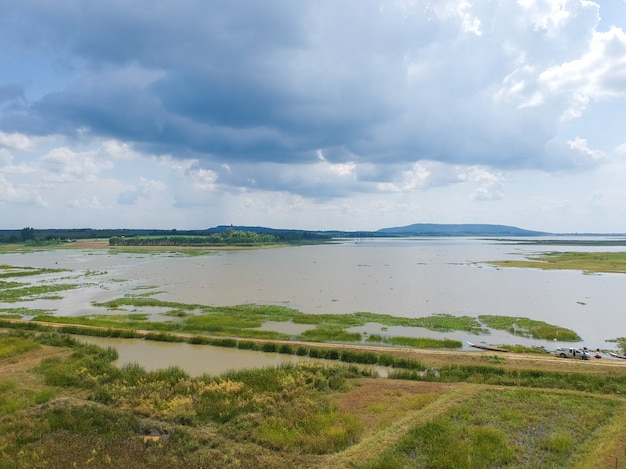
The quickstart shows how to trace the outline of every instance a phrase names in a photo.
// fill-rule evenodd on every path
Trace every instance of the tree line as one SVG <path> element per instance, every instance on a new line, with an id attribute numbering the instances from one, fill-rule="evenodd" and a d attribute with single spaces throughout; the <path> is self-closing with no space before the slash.
<path id="1" fill-rule="evenodd" d="M 231 227 L 222 231 L 194 230 L 102 229 L 79 228 L 73 229 L 35 229 L 31 227 L 26 227 L 21 230 L 0 230 L 0 244 L 15 244 L 22 243 L 30 245 L 42 245 L 55 244 L 83 239 L 110 239 L 110 245 L 147 245 L 208 245 L 282 243 L 306 243 L 329 240 L 333 237 L 327 234 L 294 230 L 274 231 L 237 230 Z"/>
<path id="2" fill-rule="evenodd" d="M 181 235 L 159 236 L 144 236 L 122 237 L 118 236 L 109 238 L 109 245 L 114 246 L 208 246 L 231 245 L 252 245 L 282 243 L 286 242 L 289 243 L 309 241 L 316 239 L 327 239 L 318 235 L 312 236 L 311 234 L 296 232 L 262 233 L 251 231 L 239 231 L 231 228 L 225 231 L 202 236 Z"/>

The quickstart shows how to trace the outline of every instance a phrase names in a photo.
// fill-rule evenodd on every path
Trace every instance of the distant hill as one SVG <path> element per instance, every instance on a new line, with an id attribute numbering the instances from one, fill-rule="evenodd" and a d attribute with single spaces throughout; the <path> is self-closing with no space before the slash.
<path id="1" fill-rule="evenodd" d="M 479 224 L 427 224 L 419 223 L 401 227 L 396 227 L 380 229 L 375 233 L 384 235 L 403 236 L 540 236 L 550 234 L 545 232 L 533 231 L 505 225 Z"/>
<path id="2" fill-rule="evenodd" d="M 331 230 L 307 231 L 311 233 L 335 237 L 369 237 L 408 236 L 543 236 L 551 233 L 527 230 L 511 226 L 487 224 L 423 224 L 419 223 L 402 227 L 393 227 L 380 229 L 376 231 L 351 231 Z M 223 225 L 207 229 L 207 232 L 220 232 L 231 228 L 238 231 L 254 231 L 260 233 L 269 233 L 288 232 L 303 233 L 303 230 L 279 229 L 256 226 L 234 226 Z"/>

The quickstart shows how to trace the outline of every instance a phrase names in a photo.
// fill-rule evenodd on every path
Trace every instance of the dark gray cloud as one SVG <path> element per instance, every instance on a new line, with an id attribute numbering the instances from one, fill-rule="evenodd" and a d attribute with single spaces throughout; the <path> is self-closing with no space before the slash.
<path id="1" fill-rule="evenodd" d="M 223 164 L 240 165 L 242 173 L 229 179 L 231 184 L 246 185 L 249 163 L 313 164 L 320 149 L 328 163 L 356 162 L 367 166 L 355 172 L 363 183 L 387 181 L 414 161 L 431 160 L 445 163 L 510 168 L 562 169 L 574 165 L 569 147 L 557 138 L 562 115 L 569 105 L 557 89 L 551 95 L 539 84 L 540 71 L 581 56 L 597 21 L 597 8 L 569 6 L 577 11 L 553 35 L 550 12 L 525 10 L 514 2 L 485 1 L 471 8 L 458 2 L 429 2 L 321 1 L 317 2 L 267 1 L 96 2 L 30 1 L 0 6 L 0 46 L 49 54 L 58 66 L 74 72 L 65 86 L 52 89 L 18 109 L 6 109 L 0 116 L 0 129 L 27 133 L 106 136 L 126 141 L 145 151 L 199 159 L 204 167 L 214 169 Z M 280 179 L 258 173 L 255 184 L 306 193 L 331 191 L 332 184 L 319 180 L 316 184 L 282 173 Z M 3 84 L 0 80 L 0 102 L 29 96 L 28 84 Z M 602 78 L 609 88 L 620 84 L 621 80 L 617 72 Z M 624 57 L 618 40 L 609 53 Z M 339 196 L 351 188 L 344 186 L 331 192 Z"/>
<path id="2" fill-rule="evenodd" d="M 6 85 L 0 85 L 0 104 L 5 103 L 9 103 L 18 100 L 24 100 L 24 92 L 23 87 L 17 84 L 8 84 Z"/>

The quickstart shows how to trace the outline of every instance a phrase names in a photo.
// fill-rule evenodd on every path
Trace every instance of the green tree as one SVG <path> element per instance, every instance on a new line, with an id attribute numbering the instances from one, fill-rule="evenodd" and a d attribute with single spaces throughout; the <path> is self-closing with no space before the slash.
<path id="1" fill-rule="evenodd" d="M 25 227 L 24 229 L 23 227 L 21 234 L 23 242 L 24 241 L 30 240 L 34 240 L 35 238 L 35 232 L 34 228 L 30 227 Z"/>

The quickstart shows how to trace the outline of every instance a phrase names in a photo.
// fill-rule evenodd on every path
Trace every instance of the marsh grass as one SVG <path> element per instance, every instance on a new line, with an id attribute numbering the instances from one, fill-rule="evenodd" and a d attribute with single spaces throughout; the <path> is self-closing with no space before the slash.
<path id="1" fill-rule="evenodd" d="M 54 273 L 64 272 L 68 272 L 70 270 L 62 269 L 40 268 L 31 267 L 13 266 L 4 264 L 0 266 L 0 278 L 4 278 L 23 277 Z"/>
<path id="2" fill-rule="evenodd" d="M 58 292 L 76 289 L 80 286 L 76 284 L 64 284 L 30 285 L 26 284 L 25 286 L 7 288 L 3 288 L 0 284 L 0 302 L 4 302 L 11 303 L 15 302 L 32 301 L 39 299 L 60 299 L 63 297 L 53 294 Z"/>
<path id="3" fill-rule="evenodd" d="M 22 307 L 16 308 L 2 308 L 3 313 L 0 313 L 0 318 L 9 319 L 20 319 L 26 316 L 33 316 L 50 314 L 52 312 L 50 310 L 40 309 L 34 309 Z"/>
<path id="4" fill-rule="evenodd" d="M 405 337 L 391 337 L 387 340 L 390 344 L 399 345 L 421 348 L 438 349 L 436 348 L 453 349 L 457 349 L 462 347 L 462 342 L 457 340 L 447 339 L 417 338 Z"/>
<path id="5" fill-rule="evenodd" d="M 545 322 L 522 317 L 495 316 L 493 315 L 481 315 L 477 317 L 488 327 L 498 330 L 503 330 L 517 336 L 526 337 L 537 339 L 551 340 L 555 339 L 568 342 L 577 342 L 582 340 L 580 336 L 571 330 L 557 326 L 551 325 Z"/>
<path id="6" fill-rule="evenodd" d="M 348 314 L 305 314 L 297 310 L 281 306 L 248 304 L 233 306 L 218 307 L 162 301 L 156 298 L 127 296 L 103 303 L 94 303 L 94 306 L 102 307 L 112 310 L 119 310 L 130 306 L 138 308 L 147 307 L 157 307 L 170 308 L 170 312 L 166 314 L 182 318 L 178 325 L 181 331 L 233 335 L 243 337 L 288 338 L 286 334 L 270 331 L 258 330 L 265 322 L 292 322 L 296 324 L 315 325 L 315 329 L 306 331 L 297 337 L 320 341 L 360 341 L 362 336 L 342 330 L 354 327 L 364 326 L 369 323 L 378 323 L 387 326 L 419 327 L 440 332 L 445 332 L 461 330 L 474 334 L 479 334 L 488 332 L 477 318 L 466 316 L 455 316 L 447 314 L 438 314 L 421 318 L 404 318 L 383 314 L 360 312 Z"/>
<path id="7" fill-rule="evenodd" d="M 532 257 L 523 260 L 490 261 L 489 264 L 496 265 L 502 267 L 515 267 L 549 269 L 557 269 L 578 270 L 588 273 L 626 273 L 626 252 L 552 252 Z"/>
<path id="8" fill-rule="evenodd" d="M 336 342 L 360 342 L 362 338 L 360 333 L 346 331 L 345 329 L 339 326 L 333 326 L 327 325 L 304 331 L 300 336 L 301 337 L 306 340 L 321 342 L 327 341 Z"/>

